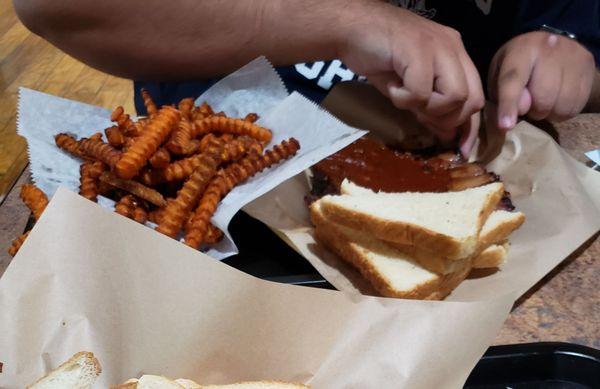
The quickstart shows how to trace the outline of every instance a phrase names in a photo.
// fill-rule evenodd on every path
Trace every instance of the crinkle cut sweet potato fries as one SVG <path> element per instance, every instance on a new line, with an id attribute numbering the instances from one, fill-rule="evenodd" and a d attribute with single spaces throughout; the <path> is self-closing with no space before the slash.
<path id="1" fill-rule="evenodd" d="M 151 221 L 157 225 L 156 230 L 175 239 L 183 230 L 186 244 L 195 248 L 218 242 L 224 234 L 210 222 L 220 202 L 232 188 L 265 169 L 296 154 L 301 145 L 293 137 L 263 153 L 263 149 L 272 139 L 271 131 L 256 124 L 258 114 L 250 113 L 244 118 L 229 118 L 223 112 L 215 113 L 206 102 L 196 107 L 192 98 L 183 99 L 177 106 L 165 106 L 158 108 L 147 91 L 143 90 L 142 95 L 149 116 L 135 121 L 118 106 L 113 112 L 110 119 L 116 124 L 104 130 L 107 142 L 103 141 L 101 132 L 87 138 L 76 139 L 70 135 L 62 133 L 55 136 L 56 146 L 82 160 L 80 171 L 80 195 L 95 202 L 100 194 L 116 201 L 115 212 L 141 223 Z M 38 219 L 48 201 L 44 193 L 33 185 L 24 185 L 20 195 Z M 8 253 L 15 255 L 28 234 L 24 234 L 14 241 Z"/>

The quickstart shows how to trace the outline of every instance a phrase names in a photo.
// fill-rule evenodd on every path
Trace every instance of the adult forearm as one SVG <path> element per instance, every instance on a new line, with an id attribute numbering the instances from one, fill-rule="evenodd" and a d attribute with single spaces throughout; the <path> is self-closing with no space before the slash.
<path id="1" fill-rule="evenodd" d="M 355 0 L 350 2 L 342 0 L 319 1 L 271 0 L 172 0 L 118 1 L 67 0 L 59 2 L 43 0 L 14 0 L 15 7 L 21 19 L 28 27 L 66 52 L 96 68 L 121 76 L 140 79 L 185 79 L 204 78 L 227 73 L 259 55 L 265 55 L 276 64 L 281 65 L 336 57 L 337 50 L 344 38 L 346 27 L 352 24 L 353 15 L 360 14 L 370 0 Z"/>

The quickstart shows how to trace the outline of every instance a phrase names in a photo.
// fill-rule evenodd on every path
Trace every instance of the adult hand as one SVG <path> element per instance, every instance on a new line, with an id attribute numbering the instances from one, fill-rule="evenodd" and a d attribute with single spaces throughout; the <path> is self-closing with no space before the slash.
<path id="1" fill-rule="evenodd" d="M 540 31 L 523 34 L 514 38 L 501 47 L 492 60 L 490 67 L 488 87 L 492 100 L 497 103 L 497 120 L 499 129 L 508 130 L 515 126 L 518 115 L 526 115 L 535 120 L 549 119 L 559 121 L 575 116 L 584 108 L 589 98 L 595 71 L 594 58 L 588 50 L 574 40 L 558 35 Z"/>
<path id="2" fill-rule="evenodd" d="M 468 156 L 476 138 L 480 120 L 480 112 L 484 105 L 484 97 L 480 77 L 474 65 L 466 52 L 458 32 L 408 11 L 385 3 L 372 3 L 362 11 L 351 10 L 354 16 L 348 26 L 346 43 L 340 48 L 339 56 L 348 67 L 357 73 L 366 76 L 371 83 L 391 100 L 396 107 L 410 110 L 416 114 L 417 118 L 443 140 L 455 139 L 460 130 L 461 151 Z"/>

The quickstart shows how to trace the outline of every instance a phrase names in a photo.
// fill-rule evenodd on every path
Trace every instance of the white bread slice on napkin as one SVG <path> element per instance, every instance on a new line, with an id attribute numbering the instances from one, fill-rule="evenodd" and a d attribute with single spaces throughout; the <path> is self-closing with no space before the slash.
<path id="1" fill-rule="evenodd" d="M 487 252 L 485 258 L 480 259 L 479 254 L 484 252 L 489 246 L 497 244 L 502 245 L 509 235 L 521 226 L 526 218 L 522 212 L 511 212 L 503 210 L 494 210 L 485 222 L 480 232 L 478 246 L 474 254 L 474 267 L 478 267 L 477 263 L 486 263 L 486 267 L 495 267 L 489 264 L 496 263 L 499 265 L 503 263 L 507 254 L 507 250 L 503 251 L 497 247 Z M 421 265 L 431 271 L 441 274 L 447 274 L 456 271 L 460 266 L 460 264 L 456 264 L 451 260 L 431 251 L 426 247 L 406 245 L 394 242 L 388 242 L 389 244 L 413 258 Z M 342 194 L 358 196 L 365 194 L 370 194 L 377 193 L 365 188 L 357 185 L 345 179 L 342 183 L 340 190 Z"/>
<path id="2" fill-rule="evenodd" d="M 101 372 L 101 367 L 98 361 L 91 352 L 78 352 L 60 366 L 26 388 L 33 389 L 87 389 L 91 387 Z"/>
<path id="3" fill-rule="evenodd" d="M 372 234 L 379 239 L 411 246 L 425 247 L 448 259 L 459 259 L 471 257 L 478 248 L 479 234 L 483 225 L 503 195 L 504 188 L 502 183 L 493 183 L 459 192 L 429 193 L 416 193 L 412 192 L 396 193 L 374 193 L 355 195 L 324 196 L 320 201 L 323 214 L 332 221 L 347 227 Z"/>
<path id="4" fill-rule="evenodd" d="M 447 296 L 468 274 L 471 268 L 471 259 L 466 259 L 454 262 L 460 265 L 454 273 L 443 275 L 439 275 L 426 269 L 403 253 L 371 235 L 336 223 L 327 218 L 321 210 L 321 201 L 316 201 L 310 207 L 312 221 L 315 226 L 315 236 L 316 240 L 356 268 L 382 296 L 412 299 L 441 299 Z"/>
<path id="5" fill-rule="evenodd" d="M 474 260 L 474 264 L 484 261 L 478 257 L 485 252 L 489 248 L 494 245 L 502 244 L 514 230 L 518 229 L 523 223 L 526 217 L 520 212 L 512 212 L 501 210 L 495 210 L 490 215 L 484 224 L 479 235 L 479 241 L 476 249 L 473 254 Z M 436 253 L 431 251 L 426 247 L 405 245 L 393 242 L 387 242 L 387 243 L 413 258 L 424 267 L 439 274 L 447 274 L 456 271 L 458 265 L 454 263 L 457 260 L 451 260 Z M 497 257 L 498 264 L 502 264 L 507 253 L 505 252 L 502 258 Z M 496 247 L 493 252 L 497 255 L 501 254 Z M 489 264 L 490 256 L 491 251 L 487 253 Z"/>
<path id="6" fill-rule="evenodd" d="M 514 212 L 501 210 L 497 210 L 492 212 L 483 226 L 479 238 L 479 246 L 478 251 L 480 252 L 484 250 L 492 244 L 498 244 L 506 240 L 510 234 L 520 227 L 525 222 L 525 215 L 521 212 Z"/>

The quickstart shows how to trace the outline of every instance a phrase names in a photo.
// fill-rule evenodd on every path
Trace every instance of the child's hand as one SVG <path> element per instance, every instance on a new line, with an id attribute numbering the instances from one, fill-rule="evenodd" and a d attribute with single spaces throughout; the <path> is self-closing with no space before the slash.
<path id="1" fill-rule="evenodd" d="M 497 120 L 499 129 L 510 130 L 516 123 L 518 115 L 527 115 L 535 120 L 549 119 L 558 121 L 567 119 L 576 115 L 583 109 L 589 98 L 595 71 L 595 63 L 592 54 L 583 46 L 569 38 L 545 32 L 532 32 L 515 37 L 500 48 L 491 62 L 488 85 L 491 99 L 497 104 L 498 110 Z"/>

